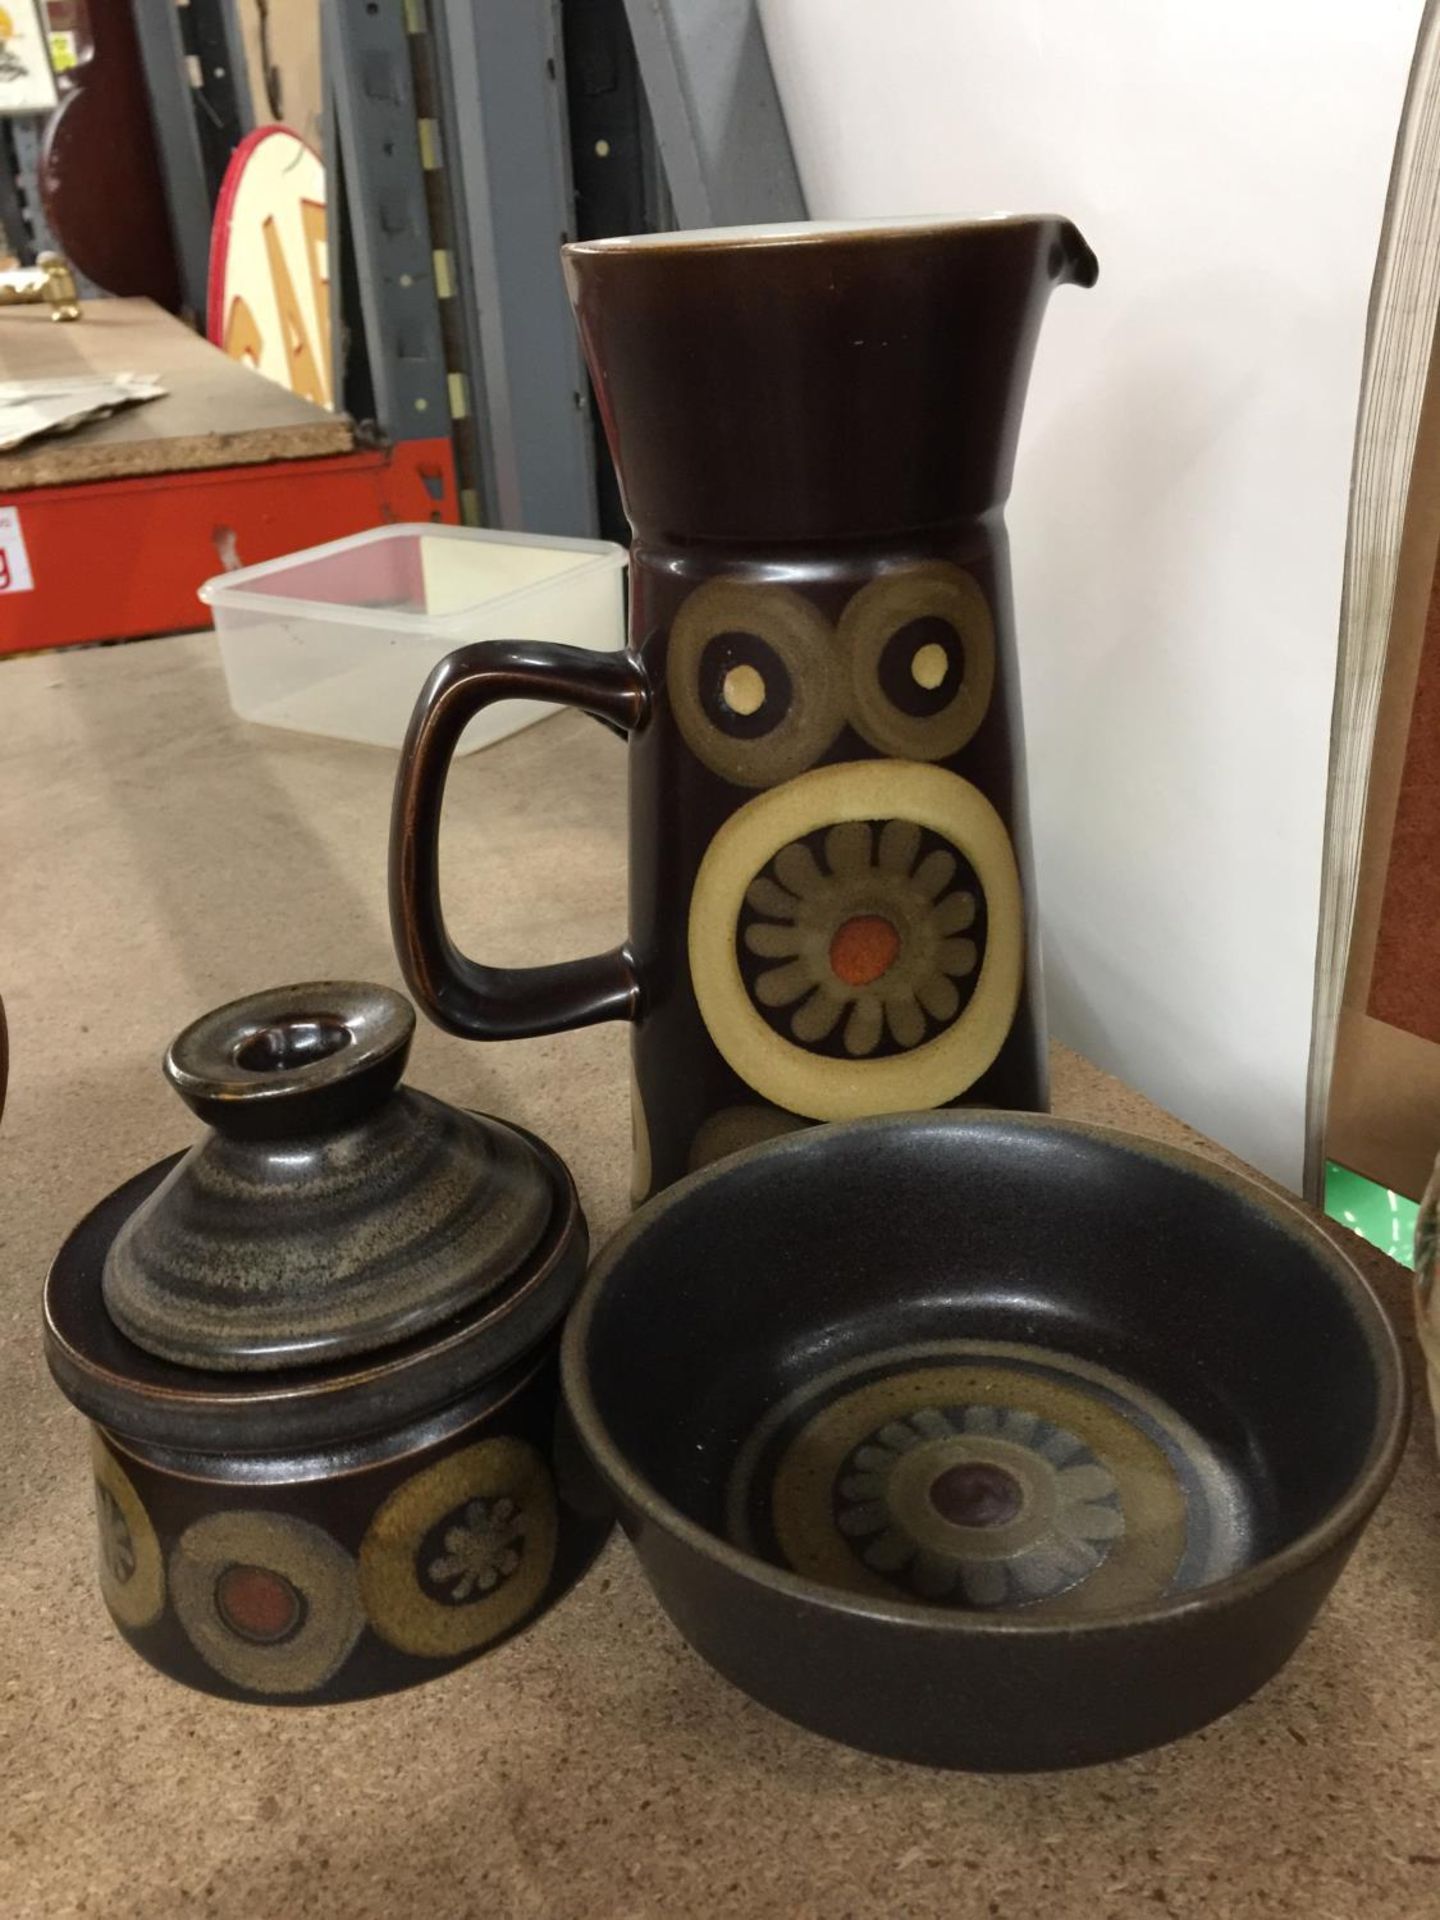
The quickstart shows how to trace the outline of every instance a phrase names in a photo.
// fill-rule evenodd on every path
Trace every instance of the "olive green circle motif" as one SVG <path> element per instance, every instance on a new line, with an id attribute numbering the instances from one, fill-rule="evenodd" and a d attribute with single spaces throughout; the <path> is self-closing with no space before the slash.
<path id="1" fill-rule="evenodd" d="M 233 1684 L 260 1694 L 298 1695 L 316 1691 L 336 1673 L 351 1652 L 363 1626 L 354 1559 L 331 1535 L 312 1523 L 292 1515 L 250 1509 L 211 1513 L 191 1525 L 180 1537 L 170 1557 L 170 1585 L 174 1607 L 189 1640 L 208 1665 Z M 252 1569 L 277 1576 L 298 1597 L 297 1625 L 281 1639 L 249 1638 L 227 1617 L 222 1602 L 222 1577 L 236 1569 Z"/>
<path id="2" fill-rule="evenodd" d="M 102 1595 L 111 1614 L 119 1624 L 135 1631 L 151 1624 L 160 1616 L 165 1600 L 164 1563 L 156 1533 L 138 1493 L 113 1452 L 92 1429 L 91 1451 L 99 1538 L 99 1575 Z"/>
<path id="3" fill-rule="evenodd" d="M 729 1106 L 708 1116 L 697 1131 L 692 1143 L 688 1161 L 689 1171 L 695 1171 L 752 1146 L 804 1128 L 807 1122 L 795 1115 L 767 1106 Z"/>
<path id="4" fill-rule="evenodd" d="M 851 724 L 878 751 L 911 760 L 934 761 L 948 758 L 967 744 L 980 726 L 992 700 L 996 667 L 994 623 L 983 593 L 971 575 L 950 563 L 936 561 L 886 572 L 860 589 L 846 605 L 839 624 L 839 646 L 849 664 Z M 903 713 L 887 696 L 881 683 L 880 662 L 891 639 L 909 623 L 926 617 L 941 620 L 960 639 L 965 667 L 952 698 L 937 712 L 922 717 Z"/>
<path id="5" fill-rule="evenodd" d="M 693 989 L 708 1033 L 733 1071 L 761 1097 L 794 1114 L 823 1121 L 939 1106 L 962 1095 L 995 1060 L 1011 1028 L 1019 1003 L 1024 961 L 1023 900 L 1014 852 L 1001 817 L 979 789 L 946 769 L 912 762 L 870 760 L 824 765 L 751 800 L 724 821 L 705 852 L 690 899 L 688 946 Z M 754 1004 L 736 955 L 736 930 L 747 891 L 780 849 L 822 826 L 877 819 L 908 821 L 934 832 L 965 855 L 984 892 L 987 914 L 986 949 L 972 996 L 957 1018 L 932 1038 L 906 1051 L 874 1059 L 825 1057 L 775 1031 Z"/>
<path id="6" fill-rule="evenodd" d="M 836 738 L 843 723 L 845 690 L 834 628 L 813 604 L 788 587 L 718 578 L 695 589 L 684 602 L 671 625 L 666 668 L 667 692 L 680 730 L 690 748 L 708 768 L 734 784 L 756 788 L 775 785 L 810 767 Z M 768 732 L 747 737 L 725 733 L 705 710 L 701 696 L 701 662 L 708 643 L 725 633 L 743 633 L 761 640 L 775 655 L 790 680 L 786 708 Z"/>
<path id="7" fill-rule="evenodd" d="M 477 1651 L 515 1626 L 537 1605 L 549 1581 L 557 1545 L 556 1501 L 549 1473 L 537 1449 L 517 1437 L 503 1436 L 476 1443 L 433 1463 L 394 1491 L 375 1514 L 360 1549 L 360 1587 L 370 1624 L 387 1642 L 405 1652 L 432 1658 L 452 1658 Z"/>
<path id="8" fill-rule="evenodd" d="M 848 1591 L 929 1598 L 960 1591 L 975 1605 L 1025 1604 L 1027 1614 L 1093 1612 L 1148 1601 L 1167 1591 L 1186 1545 L 1186 1498 L 1160 1446 L 1116 1408 L 1097 1398 L 1079 1382 L 1027 1376 L 978 1360 L 975 1364 L 912 1366 L 840 1393 L 805 1422 L 777 1462 L 769 1497 L 776 1539 L 787 1563 L 796 1571 Z M 991 1530 L 955 1525 L 937 1514 L 927 1494 L 946 1467 L 981 1462 L 1000 1467 L 1023 1495 L 1014 1522 Z M 739 1481 L 732 1491 L 732 1531 L 747 1490 Z M 1057 1514 L 1057 1487 L 1076 1504 L 1070 1515 Z M 1036 1446 L 1038 1427 L 1049 1434 L 1053 1458 Z"/>

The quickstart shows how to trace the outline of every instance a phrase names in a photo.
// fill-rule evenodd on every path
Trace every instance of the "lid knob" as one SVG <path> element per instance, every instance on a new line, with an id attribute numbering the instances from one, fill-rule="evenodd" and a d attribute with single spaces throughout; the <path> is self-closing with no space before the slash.
<path id="1" fill-rule="evenodd" d="M 227 1372 L 309 1367 L 398 1346 L 490 1301 L 497 1307 L 539 1253 L 559 1199 L 555 1178 L 534 1144 L 502 1122 L 450 1106 L 400 1083 L 414 1030 L 414 1011 L 399 992 L 363 982 L 317 982 L 259 992 L 202 1016 L 177 1036 L 164 1069 L 186 1103 L 213 1130 L 184 1156 L 116 1232 L 105 1257 L 101 1294 L 112 1322 L 135 1346 L 176 1365 Z"/>
<path id="2" fill-rule="evenodd" d="M 165 1056 L 164 1069 L 172 1085 L 200 1119 L 231 1139 L 294 1137 L 344 1126 L 371 1110 L 394 1090 L 403 1074 L 415 1028 L 414 1009 L 400 993 L 381 985 L 342 981 L 323 981 L 267 990 L 229 1003 L 204 1015 L 180 1032 Z"/>

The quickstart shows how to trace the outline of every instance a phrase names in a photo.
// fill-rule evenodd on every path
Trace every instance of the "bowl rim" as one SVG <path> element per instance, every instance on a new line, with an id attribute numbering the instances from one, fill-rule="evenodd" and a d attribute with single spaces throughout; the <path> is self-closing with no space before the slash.
<path id="1" fill-rule="evenodd" d="M 1239 1604 L 1311 1565 L 1363 1526 L 1390 1484 L 1410 1429 L 1410 1391 L 1399 1337 L 1372 1286 L 1346 1252 L 1301 1204 L 1257 1178 L 1198 1152 L 1127 1130 L 1058 1116 L 981 1107 L 873 1116 L 803 1129 L 741 1150 L 674 1183 L 635 1211 L 596 1256 L 566 1323 L 561 1348 L 563 1394 L 584 1443 L 622 1504 L 735 1577 L 830 1612 L 870 1621 L 997 1641 L 1128 1632 Z M 658 1220 L 694 1195 L 754 1162 L 813 1153 L 815 1135 L 918 1131 L 923 1127 L 976 1133 L 998 1127 L 1092 1140 L 1160 1162 L 1238 1197 L 1307 1246 L 1351 1305 L 1375 1373 L 1378 1404 L 1370 1445 L 1349 1484 L 1320 1521 L 1265 1558 L 1207 1585 L 1140 1605 L 1068 1619 L 1028 1619 L 1022 1614 L 953 1612 L 920 1602 L 853 1594 L 771 1563 L 732 1544 L 688 1517 L 635 1469 L 611 1436 L 591 1390 L 588 1344 L 591 1325 L 611 1274 Z"/>

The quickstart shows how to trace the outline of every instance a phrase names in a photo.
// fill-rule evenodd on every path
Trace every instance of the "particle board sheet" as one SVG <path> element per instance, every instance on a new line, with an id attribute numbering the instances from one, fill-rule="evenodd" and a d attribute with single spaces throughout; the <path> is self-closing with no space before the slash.
<path id="1" fill-rule="evenodd" d="M 267 1920 L 274 1915 L 396 1920 L 1060 1920 L 1435 1920 L 1440 1910 L 1440 1494 L 1431 1421 L 1418 1416 L 1400 1475 L 1296 1657 L 1260 1694 L 1211 1727 L 1156 1753 L 1067 1774 L 970 1777 L 880 1761 L 804 1732 L 752 1703 L 704 1664 L 660 1611 L 621 1535 L 574 1592 L 526 1633 L 415 1691 L 330 1710 L 234 1704 L 190 1692 L 149 1670 L 110 1627 L 95 1583 L 95 1517 L 83 1422 L 47 1377 L 39 1335 L 40 1280 L 68 1228 L 112 1186 L 199 1133 L 158 1068 L 163 1048 L 185 1020 L 259 984 L 332 975 L 393 979 L 384 858 L 394 752 L 244 723 L 233 715 L 210 635 L 0 660 L 0 984 L 11 1026 L 12 1080 L 0 1133 L 5 1259 L 0 1265 L 0 1697 L 0 1913 L 8 1920 Z M 448 904 L 458 943 L 514 966 L 599 949 L 624 935 L 625 751 L 583 716 L 563 713 L 456 762 L 446 796 Z M 501 1113 L 546 1137 L 572 1168 L 597 1246 L 628 1217 L 630 1037 L 623 1023 L 492 1046 L 464 1044 L 419 1021 L 408 1079 L 443 1099 Z M 1063 1050 L 1054 1057 L 1055 1111 L 1200 1148 L 1194 1133 Z M 1409 1278 L 1383 1255 L 1335 1229 L 1403 1325 Z M 1292 1417 L 1321 1431 L 1326 1409 L 1297 1405 Z"/>
<path id="2" fill-rule="evenodd" d="M 46 306 L 0 309 L 0 380 L 148 373 L 158 376 L 168 389 L 163 399 L 0 457 L 0 495 L 30 489 L 350 452 L 356 442 L 352 422 L 304 400 L 226 356 L 169 313 L 143 298 L 85 302 L 80 322 L 54 323 Z"/>

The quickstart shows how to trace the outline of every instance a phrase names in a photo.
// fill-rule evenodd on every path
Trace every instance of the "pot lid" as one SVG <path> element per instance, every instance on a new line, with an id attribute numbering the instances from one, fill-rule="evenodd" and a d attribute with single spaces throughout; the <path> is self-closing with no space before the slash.
<path id="1" fill-rule="evenodd" d="M 104 1257 L 102 1298 L 115 1327 L 145 1352 L 182 1367 L 234 1373 L 310 1367 L 394 1347 L 471 1310 L 507 1285 L 537 1252 L 556 1205 L 554 1181 L 529 1138 L 489 1118 L 467 1113 L 399 1084 L 414 1031 L 414 1009 L 387 987 L 351 982 L 317 982 L 258 993 L 207 1013 L 177 1036 L 164 1061 L 166 1075 L 193 1111 L 213 1129 L 125 1219 Z"/>

